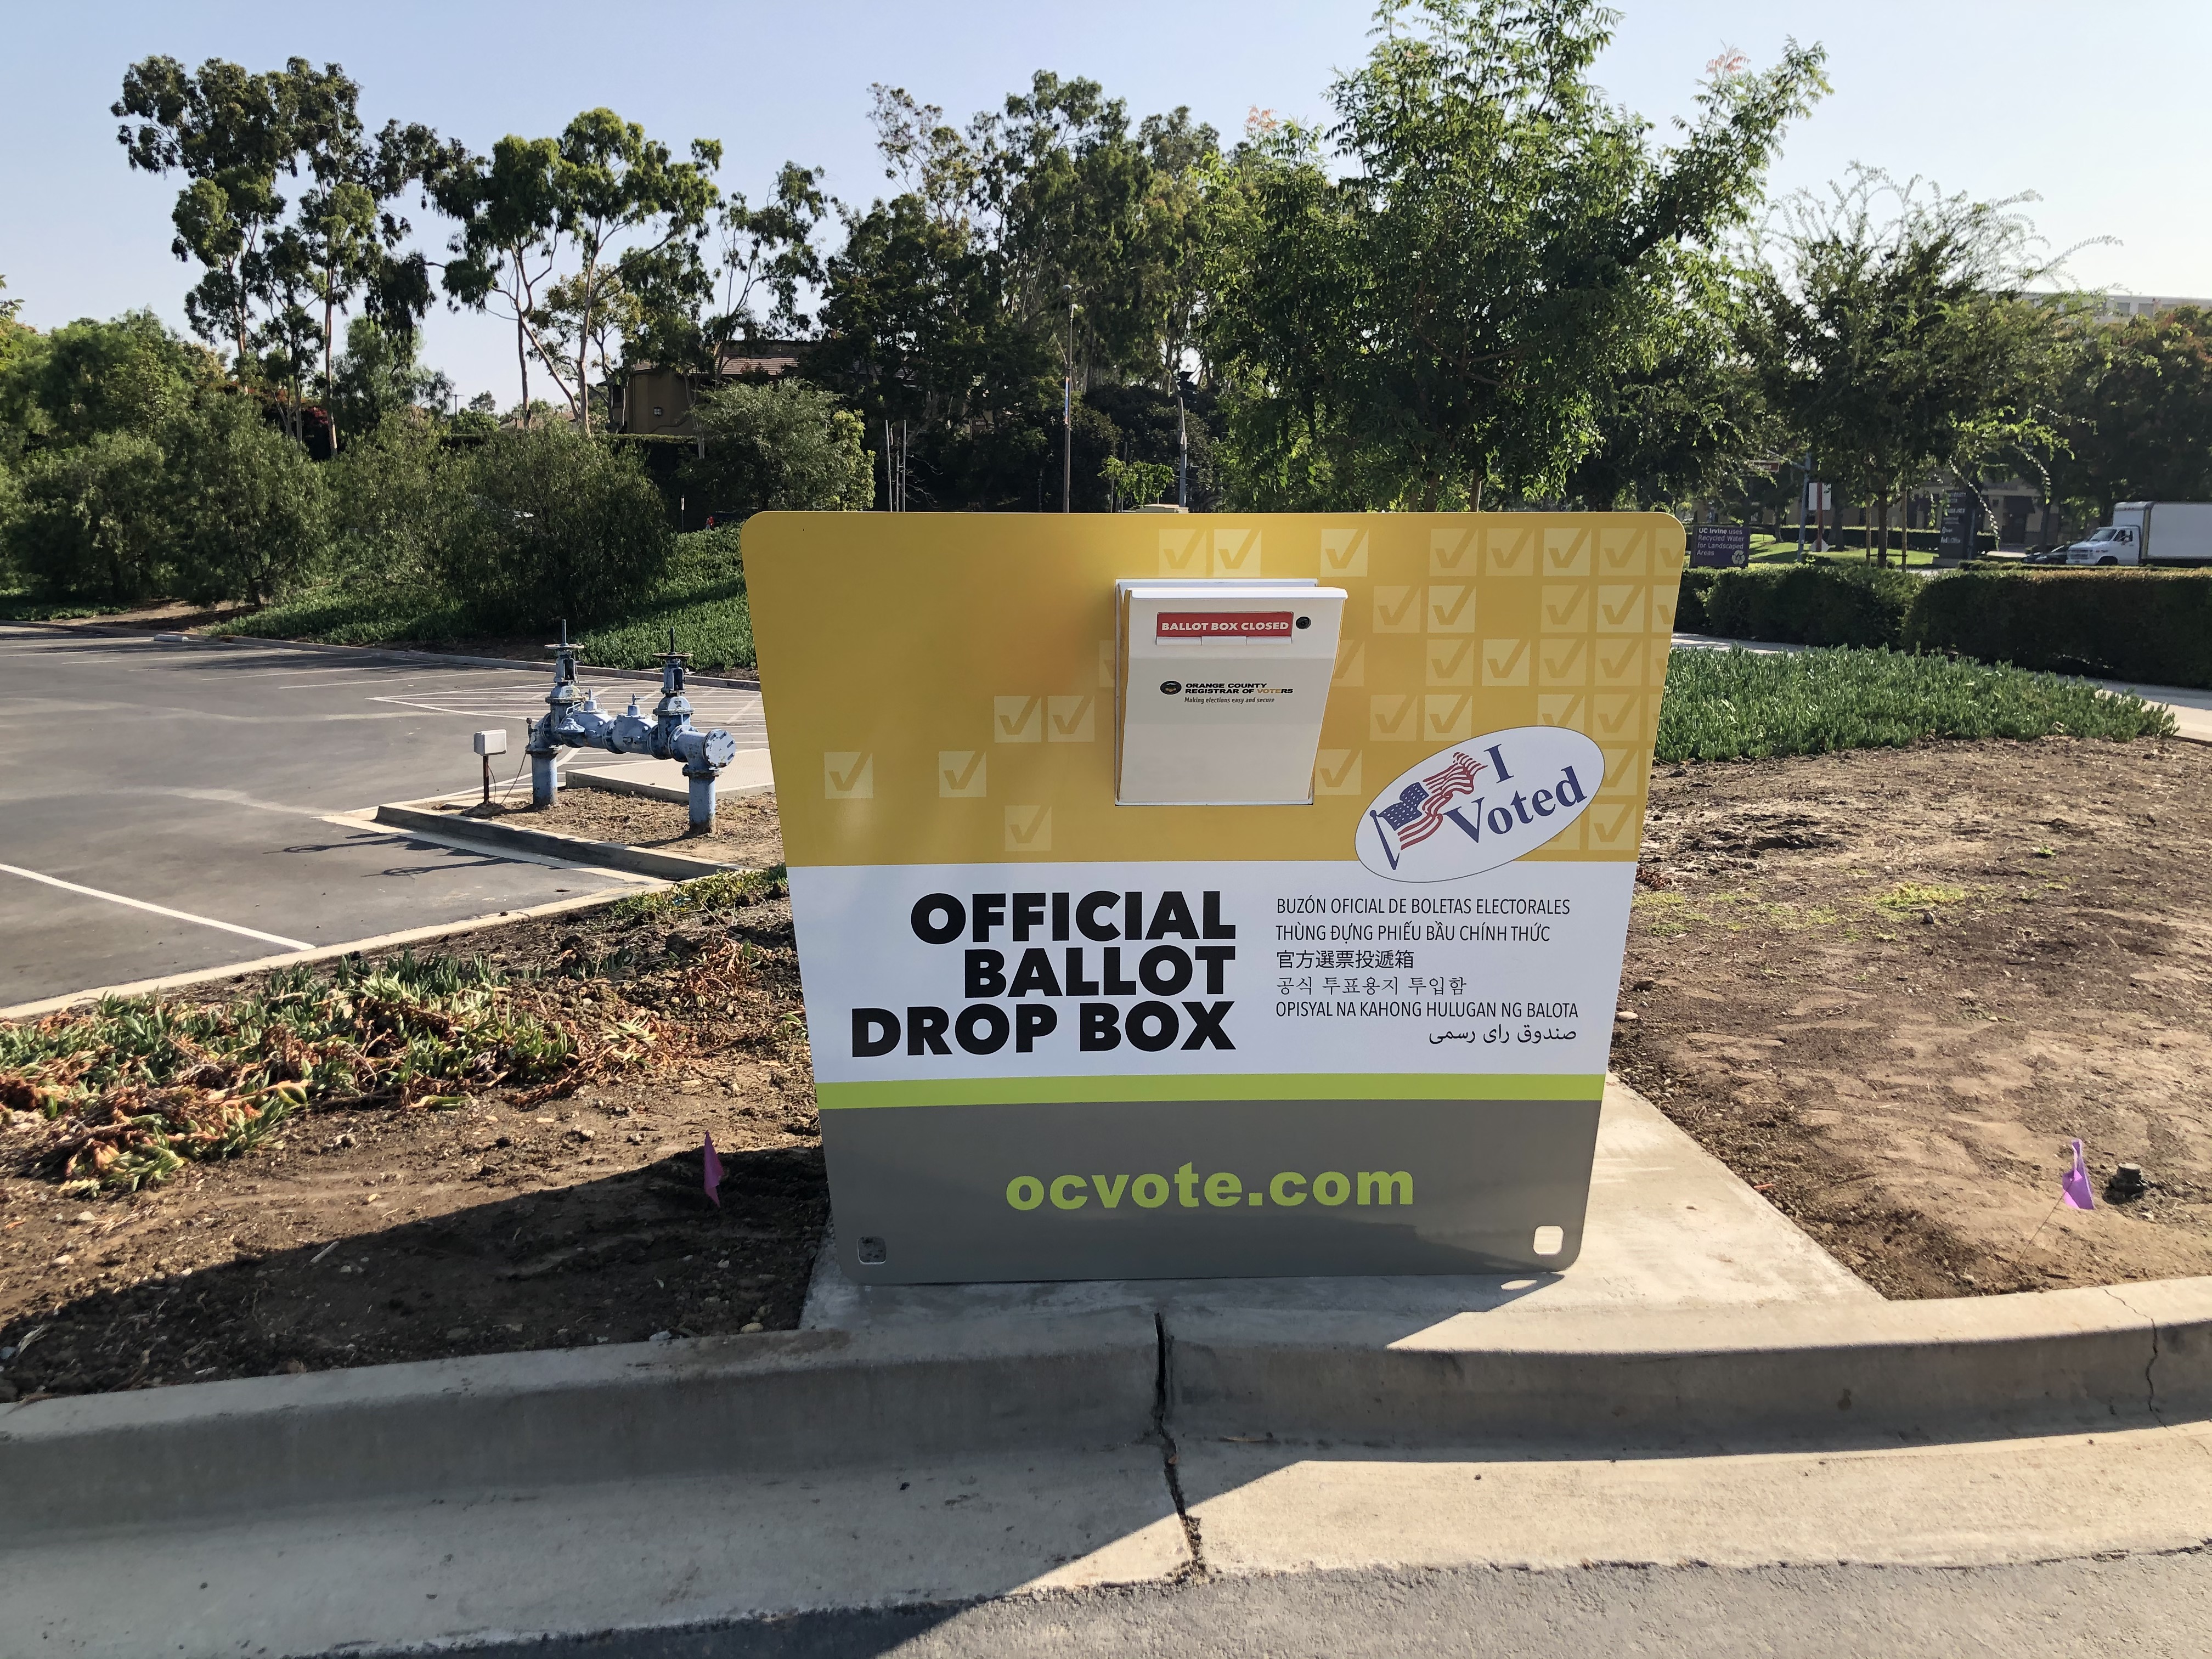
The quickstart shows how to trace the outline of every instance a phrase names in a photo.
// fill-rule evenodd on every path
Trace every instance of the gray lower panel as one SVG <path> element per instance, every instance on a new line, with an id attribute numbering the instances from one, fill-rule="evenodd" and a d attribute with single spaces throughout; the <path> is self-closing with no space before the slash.
<path id="1" fill-rule="evenodd" d="M 1599 1112 L 1595 1101 L 1242 1101 L 949 1106 L 827 1110 L 821 1115 L 840 1259 L 854 1282 L 893 1284 L 1085 1279 L 1500 1273 L 1564 1268 L 1579 1252 Z M 1559 1249 L 1537 1255 L 1538 1229 L 1559 1229 Z"/>

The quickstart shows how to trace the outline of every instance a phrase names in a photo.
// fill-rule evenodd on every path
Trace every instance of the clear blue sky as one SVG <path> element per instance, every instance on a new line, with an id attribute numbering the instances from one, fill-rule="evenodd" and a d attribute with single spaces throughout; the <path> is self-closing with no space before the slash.
<path id="1" fill-rule="evenodd" d="M 292 54 L 341 63 L 364 88 L 364 115 L 422 120 L 481 149 L 506 132 L 551 133 L 580 108 L 606 104 L 677 146 L 697 135 L 724 141 L 723 182 L 755 196 L 785 157 L 826 166 L 832 192 L 863 202 L 882 186 L 865 120 L 871 81 L 898 83 L 963 120 L 1044 68 L 1098 78 L 1138 114 L 1183 104 L 1232 137 L 1252 106 L 1318 117 L 1330 75 L 1364 53 L 1370 8 L 1356 0 L 1133 0 L 1109 9 L 1018 4 L 707 4 L 659 9 L 459 0 L 313 9 L 122 0 L 121 4 L 10 8 L 9 95 L 0 106 L 0 271 L 37 327 L 149 303 L 179 325 L 192 270 L 170 256 L 168 213 L 178 183 L 128 171 L 108 112 L 127 63 L 154 52 L 271 68 Z M 2037 222 L 2056 246 L 2110 234 L 2123 245 L 2087 250 L 2073 264 L 2079 281 L 2139 293 L 2212 296 L 2212 215 L 2203 171 L 2212 150 L 2212 7 L 2199 0 L 2107 0 L 2095 6 L 2039 0 L 1623 0 L 1620 30 L 1599 76 L 1613 98 L 1660 123 L 1686 110 L 1702 65 L 1730 44 L 1765 64 L 1790 34 L 1828 46 L 1836 94 L 1792 135 L 1774 181 L 1778 190 L 1824 183 L 1856 159 L 1985 197 L 2038 191 Z M 440 307 L 428 323 L 425 356 L 471 392 L 514 395 L 511 331 Z M 434 215 L 416 216 L 434 251 L 445 236 Z"/>

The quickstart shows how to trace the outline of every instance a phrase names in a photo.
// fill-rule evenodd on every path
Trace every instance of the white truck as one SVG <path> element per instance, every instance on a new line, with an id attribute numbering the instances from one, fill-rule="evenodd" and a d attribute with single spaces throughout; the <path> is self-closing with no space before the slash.
<path id="1" fill-rule="evenodd" d="M 2112 523 L 2065 550 L 2064 562 L 2070 566 L 2110 566 L 2156 563 L 2181 564 L 2212 564 L 2212 503 L 2181 502 L 2122 502 L 2115 506 Z"/>

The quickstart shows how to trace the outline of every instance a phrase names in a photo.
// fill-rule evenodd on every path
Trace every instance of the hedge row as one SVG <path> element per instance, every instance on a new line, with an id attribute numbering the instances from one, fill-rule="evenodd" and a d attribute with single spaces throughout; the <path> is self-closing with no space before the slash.
<path id="1" fill-rule="evenodd" d="M 1821 646 L 1842 645 L 1952 653 L 2027 668 L 2179 686 L 2212 687 L 2212 572 L 2051 570 L 1970 571 L 1924 578 L 1898 570 L 1818 565 L 1793 565 L 1744 570 L 1686 571 L 1675 624 L 1682 629 L 1735 638 Z"/>

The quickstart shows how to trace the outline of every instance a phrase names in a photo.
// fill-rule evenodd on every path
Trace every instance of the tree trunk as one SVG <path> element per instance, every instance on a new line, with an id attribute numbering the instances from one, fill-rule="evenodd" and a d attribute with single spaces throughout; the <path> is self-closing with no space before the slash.
<path id="1" fill-rule="evenodd" d="M 591 413 L 589 404 L 588 365 L 595 288 L 595 259 L 587 259 L 585 265 L 581 310 L 578 337 L 578 364 L 577 405 L 583 434 L 587 439 L 591 434 Z"/>
<path id="2" fill-rule="evenodd" d="M 325 398 L 331 402 L 325 407 L 329 416 L 331 441 L 333 453 L 337 451 L 338 435 L 334 412 L 333 375 L 334 299 L 331 285 L 335 281 L 334 269 L 326 268 L 325 295 L 325 316 L 324 331 Z"/>
<path id="3" fill-rule="evenodd" d="M 517 346 L 521 388 L 520 416 L 524 429 L 527 429 L 530 421 L 526 340 L 526 333 L 522 298 L 526 275 L 522 255 L 519 251 L 516 256 L 517 283 Z"/>

